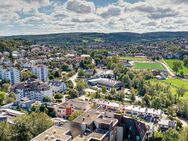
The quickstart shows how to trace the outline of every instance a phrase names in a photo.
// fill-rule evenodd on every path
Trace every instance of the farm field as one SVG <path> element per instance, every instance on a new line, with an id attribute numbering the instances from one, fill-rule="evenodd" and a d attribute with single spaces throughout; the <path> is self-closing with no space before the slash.
<path id="1" fill-rule="evenodd" d="M 146 61 L 149 60 L 145 57 L 133 57 L 121 56 L 116 57 L 120 60 L 124 60 L 135 61 Z"/>
<path id="2" fill-rule="evenodd" d="M 172 59 L 165 59 L 164 61 L 166 62 L 171 69 L 172 71 L 173 63 L 174 62 L 181 62 L 183 67 L 179 72 L 182 71 L 185 73 L 183 74 L 188 74 L 188 68 L 184 67 L 183 65 L 183 61 L 182 60 Z"/>
<path id="3" fill-rule="evenodd" d="M 185 87 L 187 90 L 188 84 L 188 82 L 183 81 L 183 80 L 168 79 L 166 80 L 150 80 L 150 83 L 153 85 L 157 83 L 159 83 L 161 85 L 167 87 L 165 86 L 170 86 L 170 91 L 172 94 L 176 94 L 176 91 L 178 87 L 183 87 L 181 86 L 179 85 L 183 83 L 184 84 L 186 84 L 186 86 L 184 85 L 184 89 Z M 188 91 L 186 91 L 185 95 L 179 99 L 184 99 L 188 100 Z M 182 83 L 178 84 L 176 83 L 180 82 Z"/>
<path id="4" fill-rule="evenodd" d="M 140 63 L 136 62 L 135 64 L 134 62 L 133 68 L 136 69 L 151 69 L 149 70 L 154 69 L 163 70 L 164 69 L 162 65 L 158 63 Z"/>

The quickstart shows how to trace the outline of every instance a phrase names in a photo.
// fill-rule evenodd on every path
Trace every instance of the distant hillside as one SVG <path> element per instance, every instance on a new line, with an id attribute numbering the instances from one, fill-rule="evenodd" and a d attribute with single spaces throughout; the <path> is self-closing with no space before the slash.
<path id="1" fill-rule="evenodd" d="M 19 48 L 25 48 L 21 46 L 28 46 L 32 44 L 30 43 L 27 41 L 26 41 L 19 39 L 10 39 L 12 40 L 8 39 L 0 39 L 0 52 L 8 51 L 8 52 L 17 50 Z"/>
<path id="2" fill-rule="evenodd" d="M 188 38 L 188 32 L 156 32 L 139 34 L 137 33 L 121 32 L 119 33 L 73 33 L 62 33 L 56 34 L 36 35 L 24 35 L 16 36 L 4 37 L 0 37 L 0 38 L 9 39 L 21 39 L 31 41 L 35 43 L 54 44 L 62 44 L 67 45 L 65 44 L 77 45 L 75 44 L 99 43 L 103 42 L 104 43 L 109 43 L 120 42 L 127 43 L 136 42 L 151 41 L 170 40 L 178 38 Z"/>

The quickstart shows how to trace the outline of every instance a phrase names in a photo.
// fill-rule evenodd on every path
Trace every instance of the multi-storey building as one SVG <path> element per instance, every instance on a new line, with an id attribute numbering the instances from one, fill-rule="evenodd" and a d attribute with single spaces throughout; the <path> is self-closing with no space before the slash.
<path id="1" fill-rule="evenodd" d="M 44 82 L 48 81 L 48 70 L 47 66 L 43 65 L 37 65 L 32 68 L 32 73 L 37 76 L 38 79 Z"/>
<path id="2" fill-rule="evenodd" d="M 7 80 L 11 83 L 9 84 L 16 84 L 20 82 L 20 74 L 19 70 L 18 70 L 14 68 L 9 68 L 7 69 L 0 69 L 0 79 L 3 80 Z"/>
<path id="3" fill-rule="evenodd" d="M 26 97 L 30 99 L 31 100 L 35 100 L 42 101 L 45 96 L 46 98 L 46 96 L 50 98 L 53 98 L 53 93 L 51 87 L 47 84 L 40 81 L 33 81 L 27 80 L 29 81 L 21 83 L 14 85 L 11 89 L 11 91 L 15 92 L 16 96 L 16 100 L 19 101 L 23 98 Z"/>

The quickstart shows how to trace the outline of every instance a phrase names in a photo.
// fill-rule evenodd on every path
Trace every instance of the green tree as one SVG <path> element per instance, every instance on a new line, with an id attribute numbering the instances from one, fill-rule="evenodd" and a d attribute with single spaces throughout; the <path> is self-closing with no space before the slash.
<path id="1" fill-rule="evenodd" d="M 23 81 L 27 80 L 32 77 L 33 77 L 33 75 L 31 71 L 22 71 L 21 74 L 21 80 Z"/>
<path id="2" fill-rule="evenodd" d="M 53 75 L 49 75 L 49 79 L 52 80 L 54 79 L 54 76 Z"/>
<path id="3" fill-rule="evenodd" d="M 102 86 L 102 92 L 104 95 L 107 91 L 106 87 L 104 86 Z"/>
<path id="4" fill-rule="evenodd" d="M 74 86 L 73 87 L 73 82 L 71 80 L 67 80 L 69 81 L 66 81 L 66 84 L 68 88 L 72 89 Z"/>
<path id="5" fill-rule="evenodd" d="M 6 96 L 6 93 L 1 91 L 0 92 L 0 105 L 2 105 L 4 100 L 5 100 Z"/>
<path id="6" fill-rule="evenodd" d="M 68 71 L 69 69 L 69 65 L 67 64 L 63 64 L 62 67 L 62 71 Z"/>
<path id="7" fill-rule="evenodd" d="M 50 97 L 46 96 L 44 97 L 43 98 L 43 102 L 51 102 L 51 101 Z"/>
<path id="8" fill-rule="evenodd" d="M 9 124 L 5 122 L 0 122 L 0 141 L 11 141 L 11 128 Z"/>
<path id="9" fill-rule="evenodd" d="M 154 141 L 162 141 L 162 140 L 164 136 L 164 134 L 162 132 L 156 131 L 154 133 Z"/>
<path id="10" fill-rule="evenodd" d="M 180 71 L 180 75 L 183 79 L 184 77 L 184 72 L 182 71 Z"/>
<path id="11" fill-rule="evenodd" d="M 132 88 L 131 91 L 130 97 L 131 101 L 135 101 L 136 99 L 136 92 L 134 88 Z"/>
<path id="12" fill-rule="evenodd" d="M 101 98 L 100 92 L 97 90 L 94 96 L 94 98 L 98 99 Z"/>
<path id="13" fill-rule="evenodd" d="M 77 91 L 78 90 L 72 89 L 70 89 L 68 93 L 70 99 L 72 99 L 78 97 L 79 95 Z"/>
<path id="14" fill-rule="evenodd" d="M 122 77 L 125 87 L 130 88 L 131 86 L 131 80 L 128 75 L 124 75 L 123 78 Z"/>
<path id="15" fill-rule="evenodd" d="M 177 108 L 177 115 L 186 119 L 188 119 L 188 101 L 186 100 L 182 100 L 178 103 Z"/>
<path id="16" fill-rule="evenodd" d="M 113 87 L 110 92 L 113 96 L 116 92 L 116 91 Z"/>
<path id="17" fill-rule="evenodd" d="M 69 118 L 70 121 L 72 121 L 82 114 L 84 112 L 82 111 L 75 111 Z"/>
<path id="18" fill-rule="evenodd" d="M 10 84 L 8 83 L 4 83 L 0 89 L 0 91 L 6 92 L 7 93 L 10 86 Z"/>
<path id="19" fill-rule="evenodd" d="M 179 141 L 188 141 L 188 127 L 185 127 L 181 132 L 179 136 L 180 140 L 179 138 Z"/>
<path id="20" fill-rule="evenodd" d="M 63 95 L 59 93 L 57 94 L 55 94 L 54 98 L 57 99 L 62 99 L 63 97 Z"/>
<path id="21" fill-rule="evenodd" d="M 167 110 L 169 115 L 171 116 L 175 116 L 176 115 L 176 111 L 174 107 L 168 107 L 168 109 Z"/>
<path id="22" fill-rule="evenodd" d="M 80 77 L 83 77 L 84 75 L 84 71 L 82 70 L 81 69 L 78 73 L 79 78 Z"/>
<path id="23" fill-rule="evenodd" d="M 184 87 L 182 86 L 183 87 L 179 87 L 176 91 L 176 92 L 178 96 L 178 100 L 179 98 L 179 97 L 183 97 L 184 96 L 186 91 Z"/>
<path id="24" fill-rule="evenodd" d="M 183 124 L 180 120 L 176 119 L 176 129 L 177 131 L 181 131 L 183 127 Z"/>
<path id="25" fill-rule="evenodd" d="M 82 94 L 83 93 L 83 89 L 86 88 L 86 84 L 85 81 L 81 80 L 80 79 L 77 83 L 77 88 L 78 92 Z"/>
<path id="26" fill-rule="evenodd" d="M 178 141 L 179 139 L 179 134 L 176 130 L 172 129 L 168 129 L 166 133 L 165 133 L 163 138 L 162 141 Z"/>
<path id="27" fill-rule="evenodd" d="M 142 99 L 142 102 L 144 106 L 150 107 L 150 96 L 147 94 L 146 93 Z"/>
<path id="28" fill-rule="evenodd" d="M 159 97 L 155 97 L 151 102 L 151 107 L 152 107 L 156 109 L 160 109 L 161 107 L 161 102 Z"/>
<path id="29" fill-rule="evenodd" d="M 188 68 L 188 58 L 184 58 L 183 61 L 184 66 Z"/>
<path id="30" fill-rule="evenodd" d="M 44 113 L 30 113 L 32 114 L 27 114 L 17 117 L 14 121 L 15 123 L 12 128 L 12 140 L 17 141 L 28 141 L 39 134 L 43 132 L 47 129 L 53 125 L 52 120 Z"/>
<path id="31" fill-rule="evenodd" d="M 11 103 L 16 101 L 16 96 L 14 92 L 11 92 L 6 96 L 5 101 L 6 104 Z"/>
<path id="32" fill-rule="evenodd" d="M 182 67 L 182 66 L 181 62 L 173 62 L 173 66 L 172 69 L 175 73 L 176 71 L 176 75 Z"/>
<path id="33" fill-rule="evenodd" d="M 61 76 L 59 71 L 57 71 L 59 70 L 55 71 L 53 75 L 55 79 L 56 78 L 59 78 Z"/>

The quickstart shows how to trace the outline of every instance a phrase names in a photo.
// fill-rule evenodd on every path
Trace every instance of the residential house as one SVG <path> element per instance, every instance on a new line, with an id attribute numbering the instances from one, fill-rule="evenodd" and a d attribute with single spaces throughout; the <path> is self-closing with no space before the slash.
<path id="1" fill-rule="evenodd" d="M 170 128 L 175 129 L 176 127 L 176 121 L 167 119 L 162 119 L 158 122 L 159 128 L 158 129 L 163 132 L 165 132 Z"/>

